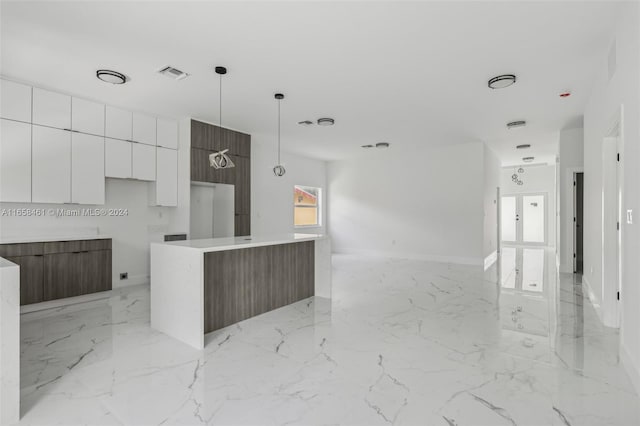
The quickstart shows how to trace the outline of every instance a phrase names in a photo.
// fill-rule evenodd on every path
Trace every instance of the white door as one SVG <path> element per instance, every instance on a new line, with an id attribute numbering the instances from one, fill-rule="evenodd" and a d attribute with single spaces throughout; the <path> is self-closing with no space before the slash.
<path id="1" fill-rule="evenodd" d="M 139 113 L 133 113 L 132 136 L 133 141 L 149 145 L 156 146 L 156 118 L 151 116 Z"/>
<path id="2" fill-rule="evenodd" d="M 158 118 L 157 121 L 157 145 L 162 147 L 174 149 L 178 149 L 178 125 L 177 121 Z"/>
<path id="3" fill-rule="evenodd" d="M 33 125 L 32 131 L 32 203 L 71 203 L 71 132 L 52 128 Z"/>
<path id="4" fill-rule="evenodd" d="M 546 236 L 547 232 L 546 215 L 546 194 L 518 194 L 516 195 L 508 195 L 501 197 L 501 213 L 500 217 L 501 223 L 501 234 L 503 242 L 510 243 L 538 245 L 545 244 L 547 240 Z"/>
<path id="5" fill-rule="evenodd" d="M 71 98 L 70 96 L 37 88 L 33 88 L 33 124 L 52 127 L 59 129 L 71 129 Z"/>
<path id="6" fill-rule="evenodd" d="M 156 177 L 156 148 L 157 147 L 139 143 L 132 143 L 132 177 L 135 179 L 150 181 L 155 181 Z"/>
<path id="7" fill-rule="evenodd" d="M 105 176 L 115 178 L 132 178 L 132 153 L 131 142 L 115 139 L 105 138 Z"/>
<path id="8" fill-rule="evenodd" d="M 32 128 L 31 124 L 2 119 L 0 122 L 0 201 L 9 202 L 31 202 L 31 134 Z"/>
<path id="9" fill-rule="evenodd" d="M 93 135 L 104 136 L 105 116 L 105 105 L 99 103 L 73 97 L 72 100 L 72 130 Z"/>
<path id="10" fill-rule="evenodd" d="M 156 187 L 156 205 L 165 206 L 177 206 L 177 152 L 176 150 L 159 147 L 157 148 Z"/>
<path id="11" fill-rule="evenodd" d="M 71 170 L 72 180 L 72 202 L 82 204 L 105 204 L 105 185 L 104 160 L 105 150 L 103 137 L 78 133 L 73 133 L 72 138 L 72 166 Z"/>
<path id="12" fill-rule="evenodd" d="M 105 109 L 105 136 L 109 138 L 125 140 L 130 141 L 132 137 L 132 112 L 113 107 L 107 105 Z"/>
<path id="13" fill-rule="evenodd" d="M 32 87 L 7 80 L 0 80 L 0 117 L 8 119 L 31 123 L 32 103 Z"/>

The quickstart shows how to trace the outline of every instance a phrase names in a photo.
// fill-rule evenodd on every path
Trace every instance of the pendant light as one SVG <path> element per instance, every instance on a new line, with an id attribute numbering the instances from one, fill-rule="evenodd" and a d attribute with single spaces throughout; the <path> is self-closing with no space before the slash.
<path id="1" fill-rule="evenodd" d="M 284 95 L 280 93 L 276 93 L 274 97 L 278 102 L 278 158 L 277 165 L 273 169 L 274 175 L 278 177 L 282 177 L 286 172 L 285 168 L 281 163 L 281 107 L 280 109 L 281 100 L 284 99 Z"/>
<path id="2" fill-rule="evenodd" d="M 228 149 L 225 149 L 218 152 L 210 154 L 209 158 L 210 166 L 216 169 L 223 169 L 232 168 L 236 166 L 227 154 Z M 227 68 L 220 66 L 216 66 L 215 71 L 219 76 L 219 127 L 222 128 L 222 76 L 227 73 Z"/>

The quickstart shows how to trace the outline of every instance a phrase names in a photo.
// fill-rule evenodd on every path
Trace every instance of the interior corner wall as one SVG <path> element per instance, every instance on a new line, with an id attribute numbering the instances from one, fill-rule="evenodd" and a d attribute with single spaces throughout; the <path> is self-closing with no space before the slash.
<path id="1" fill-rule="evenodd" d="M 328 179 L 330 196 L 329 213 L 331 220 L 331 234 L 334 252 L 379 255 L 481 265 L 483 261 L 483 144 L 477 142 L 407 150 L 395 145 L 385 151 L 373 149 L 361 152 L 357 157 L 328 163 Z"/>
<path id="2" fill-rule="evenodd" d="M 524 171 L 519 178 L 523 181 L 523 185 L 518 185 L 512 181 L 512 175 L 514 172 L 514 167 L 503 168 L 501 174 L 501 196 L 507 195 L 533 193 L 544 193 L 547 195 L 546 200 L 547 205 L 545 218 L 547 226 L 546 233 L 547 245 L 551 247 L 556 247 L 556 165 L 534 165 L 532 166 L 516 166 L 515 169 L 522 167 Z"/>
<path id="3" fill-rule="evenodd" d="M 483 256 L 485 259 L 497 252 L 498 246 L 498 214 L 497 191 L 500 184 L 501 163 L 497 156 L 491 149 L 484 145 L 483 150 L 483 161 L 484 211 L 483 238 Z"/>
<path id="4" fill-rule="evenodd" d="M 282 162 L 286 170 L 285 176 L 277 177 L 272 172 L 277 160 L 277 146 L 272 137 L 252 136 L 251 171 L 251 191 L 252 195 L 251 214 L 251 235 L 286 233 L 315 233 L 326 234 L 328 228 L 327 207 L 329 196 L 327 185 L 327 163 L 321 160 L 304 157 L 285 152 L 281 154 Z M 320 202 L 321 206 L 321 226 L 298 228 L 294 226 L 294 185 L 301 185 L 321 188 Z"/>
<path id="5" fill-rule="evenodd" d="M 576 128 L 574 129 L 565 129 L 560 132 L 559 147 L 559 180 L 560 204 L 559 208 L 560 218 L 560 239 L 558 247 L 558 252 L 560 256 L 560 272 L 573 273 L 574 233 L 574 192 L 573 185 L 575 172 L 584 171 L 584 132 L 583 128 Z"/>
<path id="6" fill-rule="evenodd" d="M 624 137 L 624 151 L 622 155 L 622 162 L 624 169 L 622 211 L 633 210 L 636 216 L 634 224 L 627 224 L 625 220 L 620 223 L 623 242 L 621 303 L 622 307 L 621 328 L 621 359 L 640 393 L 640 304 L 640 224 L 636 221 L 640 216 L 640 132 L 640 26 L 640 5 L 636 2 L 625 3 L 611 38 L 611 46 L 615 46 L 616 65 L 614 74 L 610 77 L 608 68 L 609 54 L 603 55 L 599 62 L 600 69 L 584 112 L 584 201 L 585 205 L 584 230 L 584 278 L 591 288 L 596 304 L 602 301 L 603 294 L 602 277 L 602 140 L 609 132 L 613 120 L 623 104 L 624 115 L 622 129 Z"/>

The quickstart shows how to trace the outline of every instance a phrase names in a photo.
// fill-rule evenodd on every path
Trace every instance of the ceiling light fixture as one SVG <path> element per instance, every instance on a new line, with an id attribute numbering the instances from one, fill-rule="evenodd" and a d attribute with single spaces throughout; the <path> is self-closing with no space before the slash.
<path id="1" fill-rule="evenodd" d="M 320 126 L 331 126 L 335 124 L 335 120 L 331 118 L 321 118 L 317 120 L 317 124 Z"/>
<path id="2" fill-rule="evenodd" d="M 227 149 L 221 151 L 210 154 L 209 158 L 210 166 L 216 169 L 223 169 L 232 168 L 236 166 L 226 153 L 229 150 Z M 227 73 L 227 68 L 220 66 L 216 66 L 215 71 L 219 76 L 219 126 L 222 127 L 222 76 Z"/>
<path id="3" fill-rule="evenodd" d="M 391 145 L 389 143 L 385 142 L 378 142 L 380 143 L 376 143 L 375 146 L 376 148 L 383 149 L 387 148 Z"/>
<path id="4" fill-rule="evenodd" d="M 129 79 L 123 74 L 112 70 L 100 69 L 102 70 L 97 70 L 96 75 L 99 80 L 112 84 L 124 84 Z"/>
<path id="5" fill-rule="evenodd" d="M 512 74 L 506 74 L 504 75 L 500 75 L 490 79 L 488 82 L 488 87 L 492 89 L 500 89 L 508 87 L 516 83 L 516 76 Z"/>
<path id="6" fill-rule="evenodd" d="M 565 92 L 561 93 L 560 92 L 559 97 L 563 98 L 567 98 L 567 97 L 571 96 L 571 92 L 569 91 Z"/>
<path id="7" fill-rule="evenodd" d="M 303 126 L 308 127 L 313 125 L 313 122 L 309 120 L 302 120 L 304 121 L 299 121 L 298 124 Z"/>
<path id="8" fill-rule="evenodd" d="M 285 168 L 281 163 L 281 100 L 284 99 L 284 95 L 280 93 L 276 93 L 274 96 L 278 103 L 278 158 L 277 165 L 273 169 L 274 175 L 278 177 L 282 177 L 286 172 Z"/>
<path id="9" fill-rule="evenodd" d="M 532 156 L 528 157 L 523 157 L 522 159 L 523 161 L 529 163 L 527 162 L 532 162 L 534 159 L 534 157 Z"/>
<path id="10" fill-rule="evenodd" d="M 531 147 L 531 145 L 529 144 L 520 144 L 522 145 L 518 145 L 517 144 L 516 149 L 527 149 Z"/>
<path id="11" fill-rule="evenodd" d="M 523 127 L 527 125 L 526 121 L 522 120 L 516 120 L 518 121 L 513 121 L 506 124 L 508 125 L 506 125 L 509 130 L 514 128 Z"/>
<path id="12" fill-rule="evenodd" d="M 360 147 L 367 149 L 375 147 L 373 146 L 375 145 L 368 144 L 367 145 L 363 145 Z"/>

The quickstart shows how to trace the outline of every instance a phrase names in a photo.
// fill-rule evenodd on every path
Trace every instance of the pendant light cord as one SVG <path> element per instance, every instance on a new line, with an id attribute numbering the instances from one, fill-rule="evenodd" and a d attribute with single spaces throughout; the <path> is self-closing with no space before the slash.
<path id="1" fill-rule="evenodd" d="M 280 158 L 281 160 L 281 153 L 280 155 L 281 147 L 280 149 L 281 143 L 281 113 L 280 109 L 281 105 L 281 101 L 279 98 L 278 103 L 278 165 L 282 164 L 281 163 Z"/>
<path id="2" fill-rule="evenodd" d="M 220 74 L 219 83 L 219 126 L 222 127 L 222 74 Z"/>

